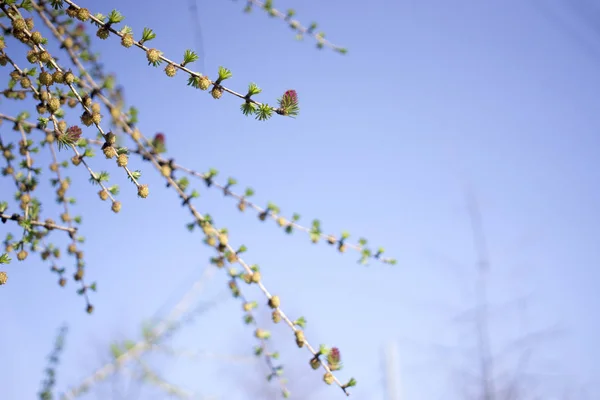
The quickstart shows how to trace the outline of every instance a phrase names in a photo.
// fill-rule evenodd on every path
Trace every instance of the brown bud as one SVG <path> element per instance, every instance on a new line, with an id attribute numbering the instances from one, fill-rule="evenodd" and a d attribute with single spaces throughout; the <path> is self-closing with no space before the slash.
<path id="1" fill-rule="evenodd" d="M 121 202 L 119 201 L 114 201 L 112 204 L 111 208 L 113 212 L 118 213 L 121 209 Z"/>
<path id="2" fill-rule="evenodd" d="M 26 259 L 28 255 L 28 252 L 24 250 L 22 250 L 17 253 L 17 259 L 20 261 L 22 261 Z"/>

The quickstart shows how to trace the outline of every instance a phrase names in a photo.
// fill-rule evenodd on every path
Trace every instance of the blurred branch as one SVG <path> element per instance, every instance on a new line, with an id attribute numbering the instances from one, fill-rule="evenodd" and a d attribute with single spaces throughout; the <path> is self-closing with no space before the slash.
<path id="1" fill-rule="evenodd" d="M 194 399 L 203 400 L 216 399 L 216 397 L 210 397 L 199 395 L 170 383 L 162 378 L 156 373 L 141 359 L 137 359 L 142 370 L 140 378 L 144 381 L 148 382 L 162 390 L 170 396 L 173 396 L 180 399 Z"/>
<path id="2" fill-rule="evenodd" d="M 92 385 L 105 379 L 123 365 L 133 359 L 141 356 L 142 354 L 151 349 L 154 343 L 162 338 L 177 321 L 192 305 L 193 298 L 203 290 L 205 285 L 213 276 L 215 272 L 215 268 L 210 266 L 205 269 L 201 278 L 194 283 L 192 287 L 173 308 L 166 319 L 160 322 L 152 329 L 148 332 L 144 332 L 144 338 L 136 343 L 118 357 L 112 362 L 106 364 L 97 370 L 91 375 L 86 378 L 78 385 L 65 393 L 62 397 L 63 400 L 73 399 L 79 395 L 89 390 Z"/>
<path id="3" fill-rule="evenodd" d="M 249 12 L 252 10 L 253 5 L 265 10 L 271 17 L 276 17 L 284 21 L 288 22 L 290 27 L 298 33 L 298 39 L 301 39 L 305 35 L 311 36 L 316 39 L 318 48 L 328 47 L 333 50 L 341 54 L 347 54 L 347 49 L 336 45 L 325 39 L 325 34 L 322 32 L 316 32 L 317 24 L 313 22 L 309 27 L 303 26 L 299 21 L 291 19 L 295 14 L 294 10 L 290 9 L 285 13 L 273 7 L 273 0 L 267 0 L 263 1 L 257 0 L 247 0 L 247 5 L 244 11 Z"/>

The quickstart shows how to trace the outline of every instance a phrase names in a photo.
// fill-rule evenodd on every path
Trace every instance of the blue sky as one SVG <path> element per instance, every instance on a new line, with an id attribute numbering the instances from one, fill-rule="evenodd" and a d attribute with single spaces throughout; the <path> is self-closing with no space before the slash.
<path id="1" fill-rule="evenodd" d="M 392 340 L 398 342 L 399 382 L 405 399 L 461 399 L 462 370 L 476 371 L 477 361 L 467 351 L 474 338 L 455 317 L 472 306 L 476 262 L 463 187 L 472 186 L 482 212 L 491 261 L 490 298 L 497 305 L 527 294 L 527 314 L 505 307 L 495 313 L 490 328 L 495 350 L 527 331 L 559 327 L 561 334 L 535 341 L 527 378 L 544 399 L 558 399 L 569 390 L 574 400 L 600 398 L 597 336 L 600 325 L 597 289 L 600 257 L 600 175 L 594 162 L 600 154 L 598 101 L 600 52 L 599 33 L 592 23 L 600 8 L 591 1 L 417 2 L 374 0 L 370 2 L 276 0 L 276 8 L 294 8 L 301 22 L 317 21 L 332 41 L 350 49 L 347 56 L 314 49 L 314 41 L 295 42 L 292 30 L 258 10 L 247 16 L 241 12 L 245 2 L 199 0 L 205 71 L 212 78 L 221 64 L 234 72 L 228 86 L 241 92 L 253 81 L 264 90 L 258 99 L 272 103 L 287 89 L 297 90 L 302 111 L 297 119 L 277 118 L 261 123 L 239 113 L 239 99 L 226 95 L 218 101 L 186 86 L 183 74 L 170 81 L 161 70 L 148 67 L 142 51 L 122 48 L 115 38 L 94 45 L 125 89 L 126 101 L 141 110 L 139 127 L 148 137 L 159 131 L 166 133 L 168 150 L 181 164 L 203 171 L 217 167 L 221 178 L 235 177 L 242 188 L 253 186 L 258 203 L 276 202 L 287 216 L 297 211 L 305 224 L 319 217 L 326 232 L 350 231 L 355 240 L 363 236 L 398 260 L 397 266 L 356 264 L 357 253 L 341 255 L 323 243 L 315 247 L 300 231 L 286 237 L 273 222 L 260 223 L 253 213 L 241 214 L 232 200 L 198 182 L 198 208 L 229 229 L 231 242 L 248 246 L 247 261 L 260 264 L 266 286 L 282 298 L 282 307 L 291 316 L 306 316 L 308 341 L 340 347 L 344 363 L 340 379 L 357 378 L 356 399 L 384 399 L 381 348 Z M 98 198 L 83 169 L 69 169 L 78 203 L 75 213 L 83 214 L 88 278 L 98 281 L 94 316 L 88 316 L 72 282 L 63 290 L 37 257 L 7 266 L 11 281 L 0 290 L 3 321 L 0 331 L 0 381 L 6 399 L 32 398 L 37 391 L 56 332 L 64 321 L 70 329 L 58 377 L 58 392 L 88 376 L 105 358 L 112 338 L 137 337 L 141 320 L 169 307 L 201 275 L 211 254 L 198 233 L 188 233 L 184 226 L 191 218 L 148 165 L 131 160 L 133 168 L 144 171 L 142 181 L 150 184 L 151 197 L 140 201 L 122 173 L 97 157 L 92 165 L 112 172 L 113 181 L 121 185 L 122 212 L 115 216 Z M 81 1 L 94 12 L 121 11 L 138 35 L 146 25 L 158 33 L 153 45 L 175 60 L 196 43 L 186 2 Z M 243 325 L 240 302 L 226 297 L 173 338 L 176 347 L 240 355 L 249 355 L 254 344 L 251 329 Z M 241 400 L 255 398 L 243 384 L 261 379 L 261 368 L 207 359 L 192 363 L 160 361 L 160 371 L 169 380 L 207 396 Z M 312 398 L 337 398 L 343 394 L 318 382 L 320 374 L 308 368 L 308 352 L 295 348 L 290 330 L 276 326 L 274 343 L 296 382 L 316 382 Z M 201 297 L 209 302 L 226 288 L 226 276 L 219 270 Z M 1 198 L 12 197 L 13 185 L 0 179 Z M 1 112 L 17 113 L 19 106 L 2 99 Z M 5 124 L 0 130 L 2 138 L 14 134 Z M 248 292 L 262 303 L 260 294 Z"/>

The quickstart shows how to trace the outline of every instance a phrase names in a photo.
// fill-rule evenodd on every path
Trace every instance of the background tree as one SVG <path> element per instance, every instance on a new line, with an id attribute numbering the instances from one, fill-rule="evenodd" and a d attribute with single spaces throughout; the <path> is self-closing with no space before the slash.
<path id="1" fill-rule="evenodd" d="M 419 366 L 425 364 L 429 374 L 441 374 L 447 381 L 443 396 L 454 396 L 461 399 L 484 400 L 530 400 L 547 398 L 568 399 L 574 388 L 581 384 L 560 361 L 554 354 L 556 346 L 568 336 L 569 330 L 555 321 L 548 321 L 540 318 L 539 307 L 531 290 L 532 284 L 528 279 L 523 279 L 524 271 L 518 262 L 519 256 L 504 265 L 495 264 L 489 252 L 490 245 L 486 232 L 483 213 L 473 188 L 469 187 L 464 190 L 466 218 L 475 255 L 473 262 L 457 262 L 445 257 L 436 256 L 444 264 L 440 270 L 440 276 L 449 276 L 447 282 L 457 289 L 452 297 L 444 294 L 444 298 L 431 297 L 438 300 L 435 314 L 442 316 L 442 330 L 438 327 L 431 346 L 425 338 L 404 339 L 399 353 L 409 353 L 410 347 L 422 350 Z M 415 364 L 404 363 L 402 371 L 389 377 L 397 383 Z M 402 399 L 401 393 L 389 392 L 389 400 Z M 531 270 L 544 270 L 538 266 L 526 265 Z M 579 398 L 588 398 L 583 392 L 579 391 Z"/>
<path id="2" fill-rule="evenodd" d="M 566 387 L 568 376 L 543 355 L 545 348 L 552 348 L 552 341 L 564 336 L 564 328 L 552 326 L 541 329 L 532 326 L 531 321 L 538 321 L 528 311 L 532 295 L 522 288 L 527 284 L 519 281 L 519 271 L 493 264 L 488 249 L 488 241 L 480 205 L 472 188 L 467 188 L 464 194 L 474 249 L 476 255 L 474 280 L 471 285 L 464 281 L 461 292 L 473 300 L 473 306 L 458 315 L 452 320 L 457 329 L 455 338 L 457 345 L 453 352 L 450 347 L 443 354 L 451 359 L 451 381 L 460 395 L 466 399 L 501 400 L 527 400 L 554 396 Z"/>

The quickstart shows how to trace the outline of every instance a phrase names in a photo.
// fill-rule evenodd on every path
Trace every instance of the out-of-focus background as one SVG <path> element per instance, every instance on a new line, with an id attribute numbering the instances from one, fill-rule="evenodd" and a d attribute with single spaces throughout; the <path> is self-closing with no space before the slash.
<path id="1" fill-rule="evenodd" d="M 258 204 L 277 203 L 284 215 L 301 214 L 304 225 L 318 217 L 326 234 L 349 230 L 352 242 L 364 237 L 398 261 L 394 267 L 375 262 L 359 266 L 356 251 L 341 255 L 327 243 L 312 244 L 304 232 L 285 235 L 273 221 L 260 222 L 254 212 L 239 213 L 235 202 L 198 181 L 192 184 L 202 193 L 196 205 L 229 231 L 232 244 L 248 246 L 247 261 L 260 265 L 264 282 L 292 317 L 305 316 L 307 340 L 340 348 L 344 365 L 339 379 L 357 378 L 358 386 L 351 391 L 356 399 L 424 400 L 599 399 L 600 395 L 598 283 L 600 259 L 600 138 L 600 3 L 589 0 L 452 1 L 410 1 L 276 0 L 276 9 L 296 9 L 296 19 L 306 24 L 316 20 L 328 39 L 349 49 L 347 56 L 316 48 L 310 36 L 298 43 L 287 24 L 257 8 L 246 16 L 243 1 L 197 0 L 197 19 L 189 2 L 82 0 L 79 4 L 104 15 L 117 8 L 138 36 L 146 26 L 158 33 L 151 45 L 178 61 L 186 48 L 198 51 L 202 59 L 191 67 L 213 77 L 221 65 L 234 72 L 227 86 L 242 93 L 252 81 L 264 90 L 256 99 L 273 103 L 287 89 L 297 90 L 301 111 L 297 119 L 277 117 L 262 123 L 239 113 L 240 100 L 225 94 L 219 101 L 186 85 L 183 73 L 169 80 L 160 68 L 148 67 L 143 51 L 123 48 L 114 37 L 93 44 L 124 89 L 126 102 L 139 108 L 139 129 L 148 136 L 164 131 L 169 153 L 181 164 L 204 172 L 214 166 L 223 180 L 232 175 L 242 188 L 253 187 Z M 98 282 L 94 313 L 88 316 L 72 282 L 62 289 L 38 257 L 9 264 L 10 282 L 0 289 L 0 383 L 3 400 L 35 399 L 58 328 L 65 322 L 69 328 L 57 375 L 57 394 L 76 385 L 109 360 L 112 340 L 139 340 L 142 321 L 163 318 L 195 281 L 204 279 L 190 309 L 201 308 L 166 342 L 175 355 L 156 350 L 145 360 L 163 380 L 186 390 L 191 398 L 250 399 L 277 398 L 278 384 L 266 382 L 264 362 L 253 357 L 253 328 L 244 325 L 241 303 L 227 294 L 227 275 L 207 264 L 213 252 L 201 242 L 201 234 L 184 229 L 190 215 L 147 163 L 138 163 L 152 195 L 141 201 L 120 170 L 111 169 L 113 179 L 121 184 L 123 210 L 116 216 L 87 181 L 85 170 L 71 168 L 76 213 L 82 214 L 87 277 Z M 343 399 L 340 389 L 322 384 L 322 374 L 309 368 L 309 352 L 297 348 L 289 328 L 272 325 L 262 294 L 249 290 L 247 296 L 260 302 L 264 326 L 273 330 L 272 349 L 280 352 L 293 399 Z M 156 383 L 141 383 L 125 370 L 93 388 L 83 399 L 157 399 L 169 397 Z M 19 104 L 2 99 L 2 113 L 18 114 Z M 14 186 L 3 178 L 0 193 L 12 195 Z M 0 130 L 3 136 L 13 134 L 6 123 Z"/>

